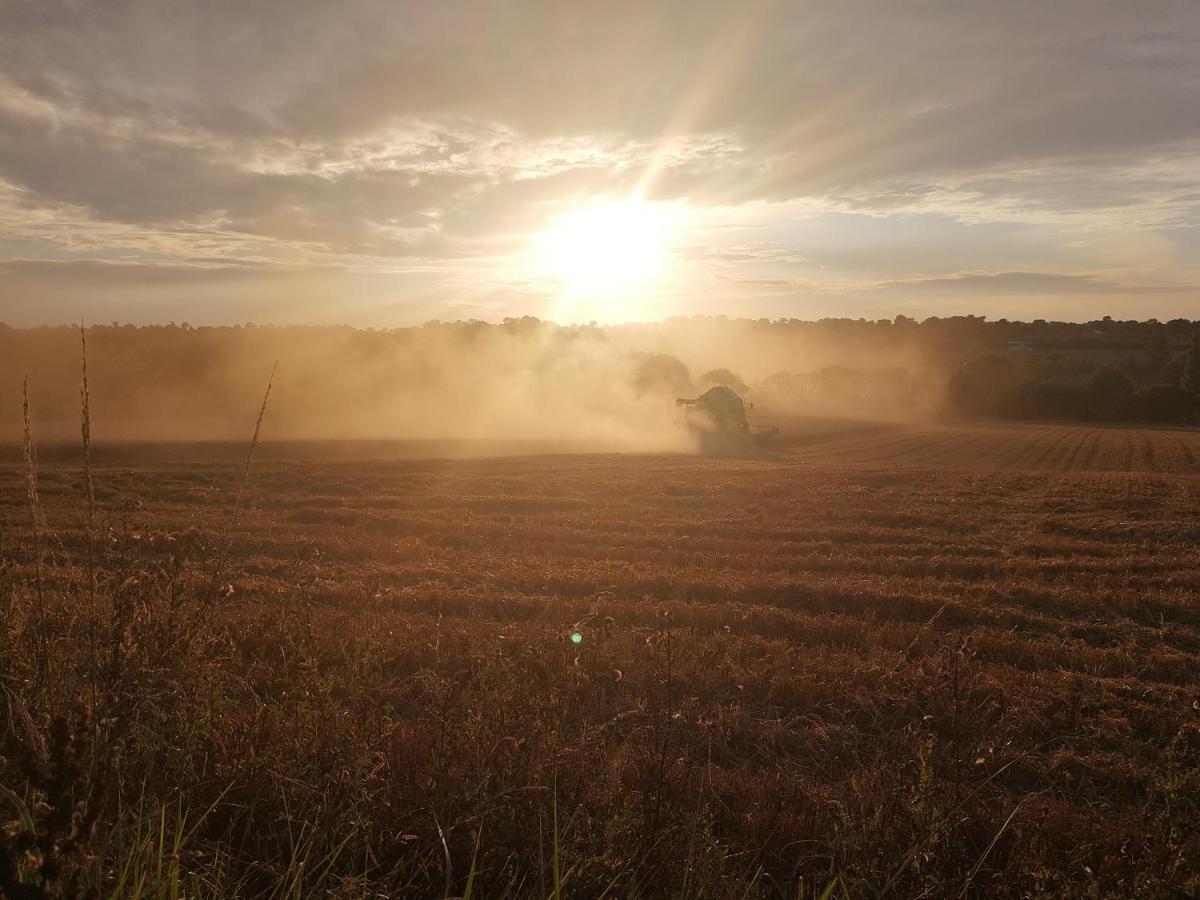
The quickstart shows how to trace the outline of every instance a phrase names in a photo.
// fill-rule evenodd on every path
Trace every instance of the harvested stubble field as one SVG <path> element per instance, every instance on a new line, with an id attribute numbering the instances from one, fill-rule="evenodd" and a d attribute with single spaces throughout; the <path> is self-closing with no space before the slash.
<path id="1" fill-rule="evenodd" d="M 74 880 L 128 896 L 273 895 L 820 897 L 930 896 L 1174 897 L 1200 889 L 1200 432 L 1057 426 L 931 426 L 812 431 L 757 459 L 567 455 L 468 460 L 306 461 L 267 451 L 257 464 L 235 522 L 230 510 L 242 473 L 233 458 L 153 463 L 114 448 L 96 466 L 98 596 L 89 591 L 81 468 L 67 459 L 43 465 L 39 488 L 48 528 L 40 574 L 21 467 L 0 469 L 6 600 L 0 671 L 4 686 L 2 784 L 29 799 L 28 774 L 47 751 L 37 830 L 52 836 L 67 806 L 98 823 L 84 850 L 60 849 L 59 888 Z"/>

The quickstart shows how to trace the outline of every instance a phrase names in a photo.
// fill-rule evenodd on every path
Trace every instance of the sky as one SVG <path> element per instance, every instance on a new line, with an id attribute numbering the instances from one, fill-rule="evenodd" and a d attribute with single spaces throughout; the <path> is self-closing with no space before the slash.
<path id="1" fill-rule="evenodd" d="M 529 315 L 560 321 L 654 320 L 676 315 L 818 318 L 982 314 L 994 319 L 1200 318 L 1200 5 L 1194 0 L 857 0 L 575 0 L 255 0 L 0 0 L 0 322 L 16 325 L 73 321 L 345 323 L 378 326 Z"/>

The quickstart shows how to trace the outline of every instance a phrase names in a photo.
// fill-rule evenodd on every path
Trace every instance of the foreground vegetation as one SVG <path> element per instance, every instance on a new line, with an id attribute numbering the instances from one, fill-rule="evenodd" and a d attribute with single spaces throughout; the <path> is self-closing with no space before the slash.
<path id="1" fill-rule="evenodd" d="M 1199 433 L 997 426 L 811 434 L 771 457 L 721 461 L 679 456 L 567 456 L 466 461 L 310 462 L 261 460 L 237 505 L 245 471 L 240 461 L 152 462 L 112 452 L 94 474 L 95 520 L 89 524 L 89 475 L 70 460 L 43 466 L 34 486 L 19 464 L 0 468 L 0 823 L 0 892 L 12 896 L 505 896 L 850 897 L 905 896 L 1172 897 L 1200 891 L 1200 618 Z"/>

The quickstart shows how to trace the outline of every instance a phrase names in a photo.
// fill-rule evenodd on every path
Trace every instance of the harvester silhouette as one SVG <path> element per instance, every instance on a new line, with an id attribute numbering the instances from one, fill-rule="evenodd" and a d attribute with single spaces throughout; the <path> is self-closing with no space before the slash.
<path id="1" fill-rule="evenodd" d="M 697 438 L 702 453 L 716 455 L 731 455 L 746 452 L 757 446 L 765 446 L 777 432 L 775 428 L 765 429 L 752 426 L 747 419 L 747 410 L 753 409 L 753 404 L 745 400 L 729 387 L 718 384 L 696 398 L 677 398 L 676 406 L 684 410 L 683 423 Z"/>

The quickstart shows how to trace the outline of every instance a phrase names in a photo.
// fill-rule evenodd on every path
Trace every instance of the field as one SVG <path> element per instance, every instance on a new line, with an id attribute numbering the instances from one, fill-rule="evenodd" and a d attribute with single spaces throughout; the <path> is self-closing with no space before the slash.
<path id="1" fill-rule="evenodd" d="M 11 454 L 0 472 L 0 558 L 7 558 L 0 652 L 0 782 L 26 817 L 0 840 L 0 885 L 40 881 L 51 894 L 91 886 L 119 896 L 833 897 L 920 896 L 1173 897 L 1200 891 L 1200 432 L 1059 426 L 810 427 L 756 458 L 571 454 L 465 459 L 304 459 L 304 448 L 264 447 L 236 510 L 243 463 L 213 447 L 163 458 L 141 449 L 100 448 L 94 473 L 98 522 L 87 539 L 84 471 L 67 453 L 44 452 L 38 488 L 46 526 L 32 527 L 24 471 Z"/>

